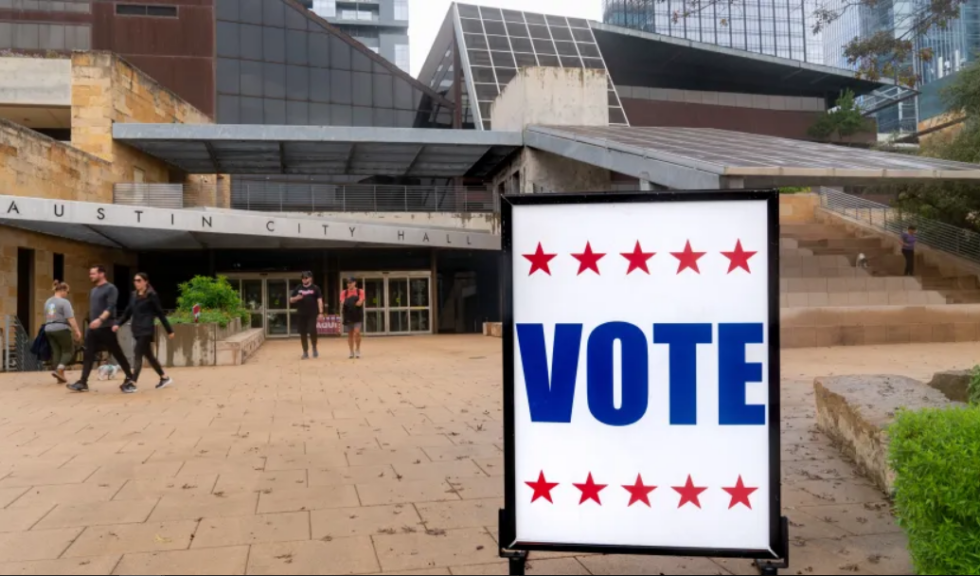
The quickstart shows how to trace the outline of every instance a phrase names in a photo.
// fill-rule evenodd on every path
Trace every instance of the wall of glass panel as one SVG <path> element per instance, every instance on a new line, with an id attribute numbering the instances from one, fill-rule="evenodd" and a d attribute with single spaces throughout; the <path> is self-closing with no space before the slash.
<path id="1" fill-rule="evenodd" d="M 582 69 L 587 68 L 606 71 L 606 66 L 587 20 L 457 3 L 457 17 L 464 36 L 460 41 L 469 61 L 468 77 L 473 85 L 478 106 L 474 112 L 477 126 L 490 130 L 490 108 L 492 103 L 521 67 L 538 66 Z M 609 80 L 609 124 L 627 125 L 628 121 L 614 86 Z"/>
<path id="2" fill-rule="evenodd" d="M 747 0 L 743 2 L 729 2 L 707 3 L 696 0 L 603 0 L 604 23 L 659 34 L 808 62 L 824 63 L 821 35 L 812 33 L 813 16 L 818 0 Z M 677 17 L 690 12 L 688 17 Z"/>
<path id="3" fill-rule="evenodd" d="M 407 75 L 396 73 L 370 56 L 370 50 L 361 44 L 343 39 L 302 11 L 281 0 L 217 0 L 217 122 L 234 124 L 372 126 L 415 127 L 417 115 L 431 101 Z"/>

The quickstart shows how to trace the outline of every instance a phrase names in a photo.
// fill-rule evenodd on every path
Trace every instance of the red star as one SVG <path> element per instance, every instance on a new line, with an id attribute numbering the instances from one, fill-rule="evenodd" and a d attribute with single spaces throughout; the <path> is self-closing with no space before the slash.
<path id="1" fill-rule="evenodd" d="M 729 509 L 732 509 L 739 504 L 742 504 L 751 510 L 752 506 L 750 500 L 751 495 L 759 489 L 757 488 L 749 488 L 745 486 L 742 477 L 739 476 L 736 486 L 732 488 L 723 488 L 732 498 Z"/>
<path id="2" fill-rule="evenodd" d="M 650 274 L 647 263 L 649 259 L 653 257 L 656 253 L 652 252 L 648 253 L 643 252 L 639 241 L 638 240 L 632 253 L 621 253 L 622 256 L 627 259 L 630 263 L 627 275 L 638 269 Z"/>
<path id="3" fill-rule="evenodd" d="M 681 500 L 678 508 L 681 508 L 687 504 L 692 503 L 700 509 L 701 505 L 699 499 L 700 495 L 707 490 L 707 488 L 699 487 L 695 487 L 691 476 L 689 475 L 686 485 L 682 487 L 673 487 L 674 490 L 681 495 Z"/>
<path id="4" fill-rule="evenodd" d="M 605 253 L 594 253 L 589 242 L 588 241 L 584 253 L 577 254 L 573 253 L 572 256 L 580 262 L 578 273 L 580 275 L 587 270 L 592 270 L 597 274 L 599 274 L 598 261 L 606 255 Z"/>
<path id="5" fill-rule="evenodd" d="M 551 493 L 552 490 L 560 484 L 556 483 L 551 483 L 547 482 L 542 470 L 539 475 L 537 482 L 526 482 L 526 484 L 533 489 L 534 493 L 532 500 L 532 504 L 539 499 L 542 498 L 553 504 Z"/>
<path id="6" fill-rule="evenodd" d="M 693 252 L 690 241 L 688 240 L 686 244 L 684 252 L 673 252 L 672 255 L 679 260 L 678 274 L 689 268 L 690 269 L 699 274 L 698 260 L 706 254 L 705 252 Z"/>
<path id="7" fill-rule="evenodd" d="M 608 486 L 604 485 L 595 484 L 591 473 L 589 473 L 587 480 L 585 484 L 572 484 L 582 492 L 582 495 L 580 501 L 580 505 L 590 500 L 594 501 L 601 506 L 601 501 L 599 495 L 600 492 Z"/>
<path id="8" fill-rule="evenodd" d="M 531 268 L 528 276 L 533 275 L 536 271 L 540 270 L 551 276 L 549 262 L 557 256 L 557 254 L 546 254 L 543 249 L 542 245 L 539 241 L 536 252 L 533 254 L 525 254 L 522 256 L 531 262 Z"/>
<path id="9" fill-rule="evenodd" d="M 744 251 L 740 239 L 738 241 L 734 252 L 722 252 L 722 254 L 730 260 L 729 274 L 738 269 L 741 268 L 747 272 L 751 273 L 748 260 L 758 253 L 754 251 Z"/>
<path id="10" fill-rule="evenodd" d="M 628 507 L 630 507 L 637 502 L 641 502 L 650 507 L 649 494 L 657 488 L 656 486 L 647 486 L 643 484 L 642 476 L 638 475 L 635 485 L 632 486 L 624 485 L 623 488 L 630 492 L 631 496 Z"/>

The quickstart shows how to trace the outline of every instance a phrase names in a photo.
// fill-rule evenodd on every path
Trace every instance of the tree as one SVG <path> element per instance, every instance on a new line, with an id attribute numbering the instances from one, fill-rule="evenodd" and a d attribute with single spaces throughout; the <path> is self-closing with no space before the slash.
<path id="1" fill-rule="evenodd" d="M 811 137 L 821 140 L 834 140 L 839 141 L 847 137 L 860 133 L 871 132 L 873 128 L 871 122 L 863 116 L 855 101 L 855 96 L 852 90 L 845 90 L 838 99 L 835 108 L 824 114 L 808 129 L 808 133 Z"/>
<path id="2" fill-rule="evenodd" d="M 980 163 L 980 63 L 974 62 L 962 70 L 941 94 L 951 116 L 962 116 L 965 120 L 954 129 L 931 135 L 921 146 L 919 155 L 969 163 Z M 910 184 L 899 188 L 898 205 L 924 217 L 941 221 L 963 228 L 980 230 L 980 185 L 967 182 L 948 182 L 940 184 Z"/>
<path id="3" fill-rule="evenodd" d="M 817 5 L 812 15 L 814 23 L 812 33 L 819 33 L 832 23 L 842 18 L 855 17 L 854 13 L 861 10 L 888 9 L 891 17 L 895 18 L 892 30 L 879 32 L 863 38 L 855 37 L 845 45 L 845 54 L 850 64 L 857 65 L 857 76 L 875 81 L 885 78 L 894 79 L 899 84 L 915 88 L 921 79 L 913 62 L 929 63 L 933 58 L 932 49 L 921 46 L 920 40 L 933 30 L 944 30 L 960 16 L 960 9 L 967 0 L 817 0 Z M 729 9 L 744 9 L 748 0 L 686 0 L 683 9 L 674 11 L 672 18 L 676 21 L 694 16 L 725 13 Z M 899 2 L 909 2 L 913 5 L 906 15 L 898 14 L 892 5 Z M 720 25 L 729 26 L 727 18 L 720 18 Z M 655 0 L 662 3 L 668 0 Z"/>

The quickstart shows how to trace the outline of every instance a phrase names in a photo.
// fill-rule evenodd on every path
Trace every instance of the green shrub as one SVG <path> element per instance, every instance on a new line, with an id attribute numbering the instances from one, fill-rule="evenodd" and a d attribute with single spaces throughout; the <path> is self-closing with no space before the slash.
<path id="1" fill-rule="evenodd" d="M 970 407 L 901 412 L 891 428 L 890 461 L 896 475 L 896 514 L 909 539 L 909 548 L 918 574 L 980 575 L 980 408 Z"/>
<path id="2" fill-rule="evenodd" d="M 205 276 L 196 276 L 191 280 L 179 285 L 178 310 L 167 318 L 174 324 L 189 324 L 194 323 L 193 310 L 194 305 L 201 305 L 200 323 L 216 323 L 225 328 L 234 318 L 241 318 L 244 327 L 250 320 L 250 314 L 241 301 L 238 291 L 222 276 L 214 278 Z"/>
<path id="3" fill-rule="evenodd" d="M 234 313 L 217 310 L 202 310 L 199 321 L 199 323 L 215 323 L 224 328 L 236 318 L 241 318 L 243 326 L 247 327 L 250 320 L 250 315 L 248 311 L 243 310 L 239 313 Z M 169 322 L 174 325 L 183 324 L 194 324 L 193 312 L 179 310 L 168 316 Z"/>
<path id="4" fill-rule="evenodd" d="M 972 378 L 968 386 L 968 400 L 971 405 L 980 406 L 980 366 L 976 366 L 973 370 Z"/>

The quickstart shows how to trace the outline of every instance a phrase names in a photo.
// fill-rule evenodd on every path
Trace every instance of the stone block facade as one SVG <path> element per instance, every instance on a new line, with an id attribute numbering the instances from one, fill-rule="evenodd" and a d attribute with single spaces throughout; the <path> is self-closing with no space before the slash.
<path id="1" fill-rule="evenodd" d="M 134 182 L 140 180 L 149 183 L 162 183 L 173 182 L 176 176 L 168 165 L 133 148 L 113 141 L 112 123 L 162 123 L 211 124 L 211 119 L 144 73 L 116 55 L 108 52 L 75 52 L 72 57 L 72 145 L 112 163 L 114 182 Z M 138 179 L 137 170 L 143 174 Z"/>
<path id="2" fill-rule="evenodd" d="M 34 249 L 34 268 L 31 333 L 36 332 L 43 320 L 43 303 L 52 295 L 51 288 L 54 279 L 54 254 L 64 255 L 64 278 L 58 278 L 71 285 L 70 299 L 79 319 L 83 319 L 88 314 L 88 292 L 91 287 L 88 275 L 89 267 L 95 263 L 106 266 L 111 281 L 114 265 L 136 266 L 135 254 L 109 248 L 77 242 L 0 225 L 0 316 L 17 314 L 17 290 L 18 284 L 17 269 L 18 247 Z"/>
<path id="3" fill-rule="evenodd" d="M 213 176 L 187 177 L 158 160 L 112 139 L 112 125 L 117 122 L 163 123 L 211 123 L 211 119 L 138 69 L 114 54 L 103 52 L 76 52 L 71 55 L 71 99 L 72 143 L 57 141 L 16 124 L 0 120 L 0 194 L 112 204 L 114 183 L 140 181 L 150 183 L 216 182 Z M 79 319 L 87 316 L 88 270 L 92 264 L 106 265 L 111 279 L 113 265 L 136 266 L 136 255 L 123 251 L 0 226 L 0 315 L 17 315 L 18 248 L 34 249 L 30 331 L 35 331 L 42 321 L 43 302 L 50 296 L 54 273 L 54 254 L 64 254 L 65 280 L 72 286 L 71 298 Z"/>
<path id="4" fill-rule="evenodd" d="M 55 199 L 95 202 L 111 200 L 112 190 L 112 167 L 109 161 L 42 135 L 29 129 L 5 120 L 0 120 L 0 189 L 4 195 L 41 197 Z"/>

